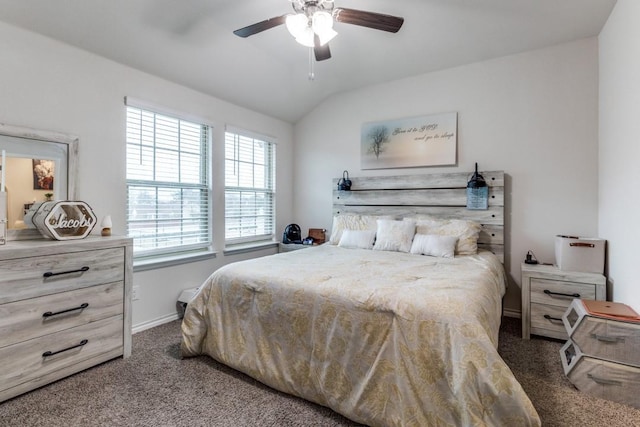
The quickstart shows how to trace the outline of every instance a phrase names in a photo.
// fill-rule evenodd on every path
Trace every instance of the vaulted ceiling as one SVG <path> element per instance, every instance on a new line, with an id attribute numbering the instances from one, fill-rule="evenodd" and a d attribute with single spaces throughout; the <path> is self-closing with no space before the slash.
<path id="1" fill-rule="evenodd" d="M 332 59 L 315 63 L 315 81 L 309 81 L 309 49 L 297 44 L 283 25 L 245 39 L 235 36 L 232 30 L 293 11 L 289 0 L 0 0 L 0 20 L 39 33 L 236 104 L 294 123 L 332 94 L 365 86 L 598 35 L 615 4 L 615 0 L 335 0 L 336 6 L 405 17 L 403 28 L 396 34 L 340 23 L 334 24 L 339 36 L 330 42 Z"/>

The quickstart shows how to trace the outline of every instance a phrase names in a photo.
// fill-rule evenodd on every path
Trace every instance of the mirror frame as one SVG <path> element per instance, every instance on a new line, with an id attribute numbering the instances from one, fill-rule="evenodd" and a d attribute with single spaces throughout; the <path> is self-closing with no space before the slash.
<path id="1" fill-rule="evenodd" d="M 67 200 L 75 200 L 76 196 L 76 184 L 78 164 L 78 148 L 79 138 L 76 136 L 53 131 L 49 131 L 17 126 L 0 123 L 0 135 L 2 135 L 24 139 L 25 144 L 29 144 L 29 140 L 35 140 L 45 142 L 63 144 L 67 146 Z M 7 241 L 18 240 L 22 240 L 45 239 L 37 229 L 7 229 Z"/>

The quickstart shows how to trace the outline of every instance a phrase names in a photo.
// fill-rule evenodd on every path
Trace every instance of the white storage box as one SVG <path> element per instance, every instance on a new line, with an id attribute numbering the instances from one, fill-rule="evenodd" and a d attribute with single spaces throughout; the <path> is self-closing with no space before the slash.
<path id="1" fill-rule="evenodd" d="M 572 236 L 558 235 L 555 238 L 555 254 L 556 264 L 559 270 L 585 272 L 603 274 L 604 270 L 605 250 L 605 246 L 606 240 L 597 238 L 589 238 Z"/>

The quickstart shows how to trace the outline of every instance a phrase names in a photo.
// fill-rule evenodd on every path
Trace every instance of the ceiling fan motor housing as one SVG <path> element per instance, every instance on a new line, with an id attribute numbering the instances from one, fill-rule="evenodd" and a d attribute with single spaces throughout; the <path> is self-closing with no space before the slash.
<path id="1" fill-rule="evenodd" d="M 300 0 L 291 0 L 292 6 L 296 13 L 304 13 L 308 18 L 312 18 L 315 12 L 324 11 L 332 14 L 334 8 L 334 4 L 333 0 L 306 1 Z"/>

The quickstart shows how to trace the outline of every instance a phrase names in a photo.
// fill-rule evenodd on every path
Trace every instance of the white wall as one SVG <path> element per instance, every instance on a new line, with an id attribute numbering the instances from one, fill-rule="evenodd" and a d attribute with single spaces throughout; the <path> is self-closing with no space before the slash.
<path id="1" fill-rule="evenodd" d="M 107 214 L 112 214 L 115 234 L 125 234 L 125 110 L 123 99 L 128 96 L 203 118 L 214 124 L 214 193 L 218 195 L 214 200 L 214 218 L 223 218 L 223 135 L 225 123 L 275 137 L 277 141 L 277 230 L 282 230 L 292 219 L 292 125 L 225 102 L 32 33 L 0 23 L 0 122 L 15 125 L 74 134 L 79 137 L 79 181 L 77 185 L 77 198 L 88 203 L 99 218 Z M 133 327 L 148 324 L 175 314 L 175 302 L 182 289 L 200 285 L 212 271 L 223 264 L 250 256 L 274 253 L 274 248 L 249 254 L 225 257 L 220 252 L 216 259 L 134 274 L 134 285 L 139 286 L 141 298 L 133 304 Z M 222 220 L 214 224 L 215 248 L 222 249 L 224 242 L 224 226 Z M 215 70 L 211 70 L 211 78 L 216 78 Z"/>
<path id="2" fill-rule="evenodd" d="M 600 123 L 599 172 L 600 176 L 599 189 L 599 233 L 608 239 L 608 279 L 613 292 L 612 299 L 630 305 L 640 313 L 640 285 L 635 267 L 638 262 L 638 239 L 640 235 L 638 216 L 640 209 L 640 193 L 638 189 L 640 164 L 640 56 L 640 3 L 636 0 L 619 0 L 599 37 L 600 55 L 600 104 L 599 109 Z"/>
<path id="3" fill-rule="evenodd" d="M 532 250 L 541 262 L 554 262 L 553 235 L 564 233 L 585 236 L 597 235 L 598 189 L 598 88 L 597 40 L 592 38 L 579 41 L 383 84 L 331 97 L 297 124 L 295 130 L 294 218 L 303 228 L 318 227 L 330 228 L 332 215 L 332 178 L 340 177 L 344 168 L 353 176 L 417 174 L 445 171 L 472 171 L 476 161 L 483 170 L 504 170 L 506 174 L 506 268 L 512 280 L 505 302 L 507 311 L 520 311 L 520 264 L 528 250 Z M 359 166 L 360 127 L 363 122 L 440 113 L 458 111 L 458 167 L 362 171 Z"/>

